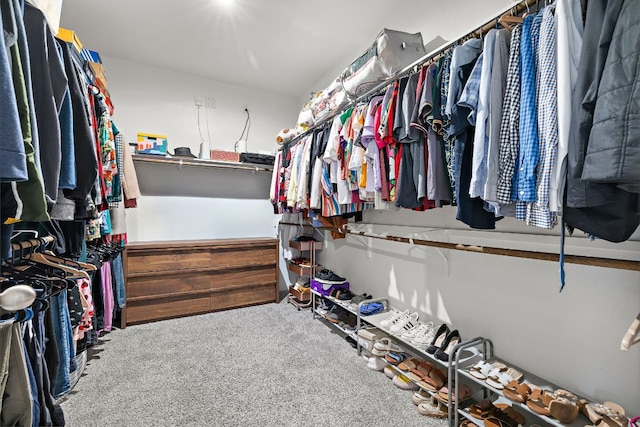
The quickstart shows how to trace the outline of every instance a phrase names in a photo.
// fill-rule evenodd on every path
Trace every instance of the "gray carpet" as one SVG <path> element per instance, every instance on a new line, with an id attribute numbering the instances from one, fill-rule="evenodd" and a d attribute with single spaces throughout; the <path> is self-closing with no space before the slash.
<path id="1" fill-rule="evenodd" d="M 62 406 L 69 426 L 353 426 L 446 426 L 446 421 L 420 416 L 411 401 L 411 392 L 399 389 L 382 373 L 369 370 L 364 359 L 341 337 L 320 320 L 313 320 L 309 311 L 296 311 L 293 306 L 284 302 L 128 327 L 108 334 L 87 367 L 85 373 Z"/>

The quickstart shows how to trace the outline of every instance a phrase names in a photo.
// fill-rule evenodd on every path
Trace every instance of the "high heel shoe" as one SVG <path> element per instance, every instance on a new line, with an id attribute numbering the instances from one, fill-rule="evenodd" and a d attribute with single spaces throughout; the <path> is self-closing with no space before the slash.
<path id="1" fill-rule="evenodd" d="M 434 354 L 439 347 L 441 346 L 450 330 L 446 324 L 442 324 L 437 331 L 431 343 L 426 350 L 428 354 Z"/>
<path id="2" fill-rule="evenodd" d="M 447 362 L 449 361 L 449 356 L 454 347 L 461 341 L 461 337 L 458 330 L 455 330 L 448 333 L 444 341 L 440 347 L 435 351 L 434 356 L 438 359 Z"/>

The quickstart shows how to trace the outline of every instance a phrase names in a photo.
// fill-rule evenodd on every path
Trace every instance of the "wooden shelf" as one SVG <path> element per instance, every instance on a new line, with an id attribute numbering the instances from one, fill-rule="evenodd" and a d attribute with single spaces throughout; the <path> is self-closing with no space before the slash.
<path id="1" fill-rule="evenodd" d="M 311 276 L 312 268 L 312 266 L 305 266 L 299 265 L 289 262 L 288 265 L 288 270 L 300 276 Z M 318 265 L 314 266 L 317 270 Z"/>

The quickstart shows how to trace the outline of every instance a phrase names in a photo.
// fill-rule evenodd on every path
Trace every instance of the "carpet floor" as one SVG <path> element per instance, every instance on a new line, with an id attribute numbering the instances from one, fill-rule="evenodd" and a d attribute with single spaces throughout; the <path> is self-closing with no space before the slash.
<path id="1" fill-rule="evenodd" d="M 448 422 L 419 415 L 411 400 L 412 392 L 399 389 L 382 373 L 367 369 L 366 362 L 346 341 L 322 321 L 313 320 L 310 311 L 299 311 L 284 302 L 139 325 L 112 331 L 103 338 L 104 343 L 93 349 L 94 353 L 80 381 L 62 404 L 68 426 L 383 426 L 390 425 L 413 426 L 445 426 Z"/>

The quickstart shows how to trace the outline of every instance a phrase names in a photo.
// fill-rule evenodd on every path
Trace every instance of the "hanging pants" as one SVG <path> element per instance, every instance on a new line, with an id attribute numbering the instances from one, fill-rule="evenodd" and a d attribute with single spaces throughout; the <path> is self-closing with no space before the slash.
<path id="1" fill-rule="evenodd" d="M 32 423 L 32 400 L 30 382 L 24 355 L 23 343 L 20 331 L 20 324 L 12 321 L 0 323 L 0 426 L 23 426 L 30 427 Z"/>

